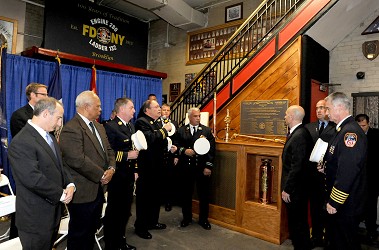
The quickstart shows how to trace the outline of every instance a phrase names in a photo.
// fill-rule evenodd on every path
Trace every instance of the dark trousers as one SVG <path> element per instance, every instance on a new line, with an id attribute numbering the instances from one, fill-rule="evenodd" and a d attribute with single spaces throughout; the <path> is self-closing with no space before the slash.
<path id="1" fill-rule="evenodd" d="M 310 242 L 310 237 L 308 221 L 308 203 L 306 198 L 302 198 L 296 199 L 293 197 L 291 197 L 291 203 L 285 203 L 287 208 L 288 220 L 289 231 L 293 246 L 295 250 L 306 250 L 311 249 Z"/>
<path id="2" fill-rule="evenodd" d="M 199 201 L 199 221 L 202 222 L 208 220 L 209 210 L 210 184 L 210 176 L 204 176 L 202 168 L 193 168 L 185 166 L 181 168 L 181 177 L 180 177 L 182 188 L 181 186 L 182 196 L 181 204 L 182 206 L 183 220 L 188 221 L 192 221 L 192 197 L 194 190 L 195 183 L 196 185 L 197 193 Z"/>
<path id="3" fill-rule="evenodd" d="M 162 183 L 163 187 L 162 192 L 162 200 L 163 204 L 177 204 L 179 195 L 178 188 L 179 187 L 178 182 L 178 166 L 174 166 L 173 161 L 174 160 L 172 156 L 169 156 L 166 160 L 165 165 L 163 168 L 162 174 L 162 178 L 163 182 Z"/>
<path id="4" fill-rule="evenodd" d="M 328 240 L 330 241 L 330 249 L 337 250 L 360 250 L 361 246 L 359 241 L 358 232 L 360 219 L 359 216 L 349 216 L 342 214 L 337 211 L 337 213 L 332 215 L 328 215 L 327 222 L 327 229 L 326 231 Z"/>
<path id="5" fill-rule="evenodd" d="M 130 169 L 120 169 L 113 175 L 112 180 L 108 185 L 108 192 L 107 205 L 104 220 L 104 231 L 105 249 L 109 250 L 120 249 L 124 243 L 125 231 L 128 220 L 131 215 L 131 207 L 133 200 L 134 174 Z"/>
<path id="6" fill-rule="evenodd" d="M 369 234 L 377 234 L 377 223 L 376 225 L 377 217 L 377 209 L 378 197 L 378 193 L 374 191 L 369 191 L 372 190 L 376 190 L 373 188 L 368 190 L 367 203 L 366 201 L 365 217 L 364 215 L 366 229 Z"/>
<path id="7" fill-rule="evenodd" d="M 325 174 L 317 172 L 313 172 L 310 176 L 310 186 L 309 184 L 310 190 L 309 194 L 310 206 L 310 212 L 312 224 L 312 238 L 319 239 L 323 239 L 324 235 L 325 224 L 325 220 L 327 215 L 324 206 L 326 197 L 325 186 Z"/>
<path id="8" fill-rule="evenodd" d="M 147 231 L 151 227 L 158 223 L 159 218 L 160 206 L 161 185 L 161 181 L 159 177 L 160 168 L 154 171 L 150 169 L 150 172 L 142 172 L 140 173 L 136 183 L 136 220 L 134 226 L 137 231 Z"/>
<path id="9" fill-rule="evenodd" d="M 36 232 L 30 233 L 32 232 L 27 232 L 20 230 L 19 229 L 18 233 L 22 246 L 23 250 L 51 250 L 54 242 L 57 237 L 58 228 L 54 229 L 56 230 L 46 230 L 46 229 Z"/>
<path id="10" fill-rule="evenodd" d="M 14 213 L 12 213 L 11 216 L 10 230 L 9 235 L 9 239 L 11 239 L 15 238 L 19 236 L 18 233 L 18 231 L 16 225 L 15 226 L 16 214 Z"/>
<path id="11" fill-rule="evenodd" d="M 102 208 L 104 200 L 104 196 L 102 188 L 99 186 L 98 194 L 95 200 L 91 202 L 87 203 L 71 203 L 67 206 L 70 214 L 69 229 L 67 241 L 67 250 L 93 250 L 94 245 L 95 241 L 95 233 L 101 222 L 100 220 L 101 218 Z"/>

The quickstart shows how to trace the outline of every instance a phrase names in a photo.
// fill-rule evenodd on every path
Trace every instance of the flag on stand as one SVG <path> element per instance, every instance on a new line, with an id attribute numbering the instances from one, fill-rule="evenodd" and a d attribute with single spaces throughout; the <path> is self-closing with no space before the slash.
<path id="1" fill-rule="evenodd" d="M 56 59 L 56 67 L 52 77 L 49 83 L 48 88 L 48 96 L 53 97 L 61 102 L 62 102 L 62 84 L 60 68 L 60 59 L 58 55 L 55 59 Z"/>
<path id="2" fill-rule="evenodd" d="M 56 59 L 56 67 L 48 86 L 48 96 L 52 97 L 63 103 L 62 98 L 62 84 L 60 68 L 60 59 L 58 55 L 57 55 L 55 59 Z M 59 141 L 59 137 L 62 129 L 63 127 L 63 120 L 62 118 L 62 123 L 60 127 L 57 127 L 54 133 L 55 138 Z"/>
<path id="3" fill-rule="evenodd" d="M 96 81 L 96 69 L 94 64 L 92 67 L 92 72 L 90 86 L 90 90 L 97 94 Z"/>

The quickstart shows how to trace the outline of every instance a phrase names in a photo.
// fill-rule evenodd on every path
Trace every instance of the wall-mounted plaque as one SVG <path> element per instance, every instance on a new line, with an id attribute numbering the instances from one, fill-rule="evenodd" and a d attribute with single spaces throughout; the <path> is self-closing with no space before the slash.
<path id="1" fill-rule="evenodd" d="M 192 64 L 205 63 L 210 61 L 217 53 L 221 48 L 229 39 L 243 22 L 242 20 L 237 20 L 239 21 L 234 21 L 227 24 L 220 25 L 209 28 L 196 31 L 188 33 L 187 40 L 187 65 Z"/>
<path id="2" fill-rule="evenodd" d="M 169 101 L 172 102 L 179 96 L 180 92 L 181 83 L 170 83 L 170 92 L 169 99 L 170 97 Z"/>
<path id="3" fill-rule="evenodd" d="M 249 135 L 250 134 L 254 134 L 277 135 L 286 136 L 287 132 L 287 127 L 284 119 L 285 113 L 288 107 L 288 100 L 251 100 L 247 101 L 241 101 L 241 110 L 240 133 Z"/>

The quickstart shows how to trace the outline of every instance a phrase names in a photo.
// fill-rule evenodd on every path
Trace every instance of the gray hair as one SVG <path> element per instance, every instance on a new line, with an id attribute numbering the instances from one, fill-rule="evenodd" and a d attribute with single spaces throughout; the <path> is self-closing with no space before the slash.
<path id="1" fill-rule="evenodd" d="M 117 114 L 119 111 L 120 107 L 125 105 L 129 103 L 127 102 L 133 102 L 132 99 L 124 97 L 125 98 L 120 98 L 116 99 L 115 103 L 114 104 L 114 110 Z"/>
<path id="2" fill-rule="evenodd" d="M 200 109 L 195 107 L 191 107 L 193 108 L 188 109 L 187 113 L 189 117 L 191 115 L 193 111 L 201 112 L 200 111 Z"/>
<path id="3" fill-rule="evenodd" d="M 340 105 L 344 107 L 346 110 L 350 110 L 351 104 L 351 103 L 348 97 L 344 93 L 340 92 L 334 92 L 325 98 L 326 101 L 331 103 L 334 106 Z"/>
<path id="4" fill-rule="evenodd" d="M 48 110 L 48 112 L 52 115 L 53 115 L 56 109 L 57 105 L 61 105 L 63 107 L 62 103 L 59 102 L 59 101 L 52 97 L 48 97 L 38 101 L 34 107 L 33 115 L 35 116 L 39 116 L 44 110 Z"/>
<path id="5" fill-rule="evenodd" d="M 84 107 L 84 106 L 92 104 L 95 99 L 100 98 L 92 91 L 88 90 L 80 93 L 76 98 L 75 102 L 76 108 Z"/>

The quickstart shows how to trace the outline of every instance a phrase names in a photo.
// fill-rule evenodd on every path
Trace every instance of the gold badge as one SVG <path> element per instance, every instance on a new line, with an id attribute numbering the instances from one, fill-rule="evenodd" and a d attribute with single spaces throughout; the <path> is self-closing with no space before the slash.
<path id="1" fill-rule="evenodd" d="M 201 128 L 199 125 L 198 130 L 202 130 L 202 126 Z"/>
<path id="2" fill-rule="evenodd" d="M 153 123 L 153 121 L 150 121 L 151 126 Z"/>
<path id="3" fill-rule="evenodd" d="M 120 125 L 124 124 L 120 121 L 118 123 L 118 125 L 122 126 Z"/>
<path id="4" fill-rule="evenodd" d="M 340 126 L 337 130 L 337 132 L 340 132 L 341 128 Z"/>

